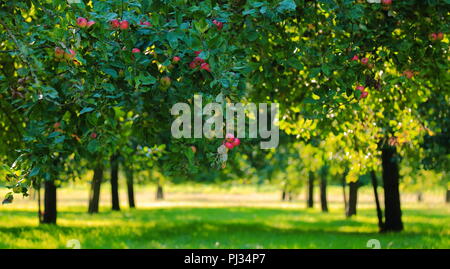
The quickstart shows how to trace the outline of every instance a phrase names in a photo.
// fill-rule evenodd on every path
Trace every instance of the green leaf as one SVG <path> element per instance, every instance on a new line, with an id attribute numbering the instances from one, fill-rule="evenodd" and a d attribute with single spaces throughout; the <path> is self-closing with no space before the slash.
<path id="1" fill-rule="evenodd" d="M 90 112 L 94 110 L 95 109 L 90 107 L 86 107 L 84 108 L 80 111 L 80 115 L 82 115 L 82 114 Z"/>
<path id="2" fill-rule="evenodd" d="M 277 8 L 277 11 L 281 13 L 288 11 L 294 11 L 296 9 L 296 5 L 294 1 L 295 0 L 285 0 L 281 2 Z"/>

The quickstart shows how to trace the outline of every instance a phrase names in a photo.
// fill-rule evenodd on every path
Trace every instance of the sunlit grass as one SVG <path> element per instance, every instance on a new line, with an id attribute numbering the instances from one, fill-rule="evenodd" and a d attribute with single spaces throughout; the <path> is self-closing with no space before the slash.
<path id="1" fill-rule="evenodd" d="M 227 193 L 210 194 L 215 200 L 209 200 L 208 196 L 169 196 L 167 201 L 155 202 L 150 194 L 138 190 L 138 209 L 130 210 L 123 203 L 121 212 L 111 212 L 108 203 L 108 189 L 104 190 L 102 205 L 99 214 L 93 215 L 86 213 L 87 207 L 85 199 L 86 191 L 79 190 L 74 191 L 63 190 L 59 205 L 58 226 L 38 225 L 35 201 L 20 201 L 12 205 L 0 206 L 0 248 L 66 248 L 68 240 L 75 239 L 81 243 L 81 248 L 366 248 L 368 239 L 379 239 L 382 248 L 450 248 L 450 207 L 443 203 L 415 203 L 409 202 L 403 204 L 403 217 L 405 224 L 405 231 L 398 234 L 379 234 L 375 210 L 371 201 L 361 199 L 357 216 L 350 219 L 345 218 L 342 204 L 337 197 L 331 197 L 330 213 L 322 213 L 318 208 L 305 210 L 304 201 L 284 202 L 278 201 L 278 193 L 264 192 L 262 197 L 255 197 L 245 194 L 230 198 Z M 149 197 L 145 203 L 142 197 Z M 187 197 L 193 200 L 181 200 Z"/>

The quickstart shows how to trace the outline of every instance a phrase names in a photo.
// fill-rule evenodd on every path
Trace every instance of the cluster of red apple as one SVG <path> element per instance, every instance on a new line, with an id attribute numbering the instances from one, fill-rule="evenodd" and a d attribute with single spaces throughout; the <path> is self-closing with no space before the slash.
<path id="1" fill-rule="evenodd" d="M 110 24 L 113 29 L 117 29 L 118 28 L 122 30 L 127 30 L 129 27 L 129 22 L 126 20 L 119 21 L 118 19 L 114 19 L 109 21 Z"/>
<path id="2" fill-rule="evenodd" d="M 229 133 L 225 135 L 226 136 L 224 145 L 226 148 L 231 150 L 232 149 L 240 145 L 240 140 L 239 138 L 235 138 L 233 134 Z"/>
<path id="3" fill-rule="evenodd" d="M 444 38 L 444 34 L 441 32 L 437 33 L 432 33 L 429 35 L 429 39 L 432 41 L 442 41 Z"/>
<path id="4" fill-rule="evenodd" d="M 391 5 L 392 4 L 392 0 L 381 0 L 381 4 L 386 5 Z"/>
<path id="5" fill-rule="evenodd" d="M 364 57 L 360 60 L 358 55 L 354 55 L 351 60 L 354 61 L 358 61 L 358 62 L 360 61 L 362 65 L 366 65 L 368 68 L 372 69 L 374 66 L 374 64 L 369 62 L 369 58 L 365 57 Z"/>
<path id="6" fill-rule="evenodd" d="M 78 17 L 76 21 L 76 24 L 81 28 L 88 28 L 95 24 L 95 21 L 91 20 L 88 21 L 86 18 L 82 17 Z"/>
<path id="7" fill-rule="evenodd" d="M 57 47 L 55 49 L 55 55 L 56 59 L 60 60 L 63 58 L 68 61 L 72 61 L 76 64 L 79 64 L 79 62 L 75 59 L 76 53 L 74 50 L 70 49 L 69 48 L 67 53 L 63 48 Z"/>
<path id="8" fill-rule="evenodd" d="M 363 99 L 367 97 L 368 96 L 368 92 L 366 91 L 364 86 L 360 85 L 359 84 L 356 88 L 356 90 L 360 91 L 360 98 Z"/>
<path id="9" fill-rule="evenodd" d="M 205 60 L 200 57 L 199 56 L 202 51 L 203 50 L 198 50 L 200 51 L 195 51 L 196 56 L 193 61 L 189 64 L 189 66 L 191 69 L 195 69 L 199 67 L 201 68 L 199 69 L 207 70 L 205 71 L 211 72 L 210 66 L 209 64 L 205 62 Z"/>

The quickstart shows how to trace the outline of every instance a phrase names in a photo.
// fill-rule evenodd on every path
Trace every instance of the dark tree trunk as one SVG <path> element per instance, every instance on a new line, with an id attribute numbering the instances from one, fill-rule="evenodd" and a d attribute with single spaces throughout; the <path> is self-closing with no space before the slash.
<path id="1" fill-rule="evenodd" d="M 384 187 L 385 203 L 385 218 L 384 231 L 402 231 L 403 229 L 401 206 L 400 200 L 399 185 L 399 171 L 396 148 L 395 147 L 385 146 L 382 150 L 383 183 Z"/>
<path id="2" fill-rule="evenodd" d="M 447 190 L 446 193 L 446 203 L 450 203 L 450 190 Z"/>
<path id="3" fill-rule="evenodd" d="M 357 214 L 357 202 L 358 186 L 358 182 L 350 182 L 349 185 L 349 194 L 348 209 L 346 215 L 348 217 L 350 217 Z"/>
<path id="4" fill-rule="evenodd" d="M 113 155 L 111 158 L 110 162 L 111 168 L 110 173 L 111 171 L 111 176 L 110 180 L 111 184 L 112 210 L 119 211 L 120 211 L 119 193 L 118 190 L 118 172 L 119 168 L 118 155 Z"/>
<path id="5" fill-rule="evenodd" d="M 44 197 L 44 211 L 41 223 L 46 224 L 56 224 L 57 216 L 57 190 L 55 185 L 53 181 L 45 181 L 44 186 L 45 190 Z"/>
<path id="6" fill-rule="evenodd" d="M 378 224 L 380 231 L 383 231 L 384 229 L 383 217 L 377 189 L 378 187 L 378 181 L 376 176 L 375 171 L 372 170 L 371 173 L 371 179 L 374 192 L 375 201 L 376 205 L 376 209 L 378 221 Z"/>
<path id="7" fill-rule="evenodd" d="M 162 200 L 164 199 L 164 195 L 163 188 L 162 186 L 158 184 L 157 189 L 156 196 L 156 200 Z"/>
<path id="8" fill-rule="evenodd" d="M 308 181 L 307 206 L 309 208 L 313 208 L 314 204 L 314 173 L 311 171 L 309 172 Z"/>
<path id="9" fill-rule="evenodd" d="M 285 187 L 282 191 L 281 199 L 282 201 L 286 201 L 287 199 L 287 194 L 286 189 Z"/>
<path id="10" fill-rule="evenodd" d="M 346 176 L 347 172 L 344 172 L 342 179 L 342 186 L 343 194 L 344 206 L 344 210 L 346 214 L 348 207 L 346 193 Z"/>
<path id="11" fill-rule="evenodd" d="M 91 214 L 100 212 L 99 211 L 99 206 L 100 192 L 101 184 L 103 180 L 103 167 L 99 166 L 94 169 L 93 181 L 92 179 L 90 194 L 89 201 L 88 213 L 92 213 Z"/>
<path id="12" fill-rule="evenodd" d="M 417 202 L 419 202 L 419 203 L 423 201 L 423 193 L 422 192 L 418 192 L 417 195 Z"/>
<path id="13" fill-rule="evenodd" d="M 126 176 L 127 187 L 128 197 L 129 206 L 130 208 L 134 208 L 137 206 L 135 206 L 134 187 L 134 183 L 133 170 L 129 168 L 126 168 L 125 172 Z"/>
<path id="14" fill-rule="evenodd" d="M 327 193 L 327 174 L 323 174 L 321 175 L 320 188 L 320 197 L 322 212 L 328 212 Z"/>

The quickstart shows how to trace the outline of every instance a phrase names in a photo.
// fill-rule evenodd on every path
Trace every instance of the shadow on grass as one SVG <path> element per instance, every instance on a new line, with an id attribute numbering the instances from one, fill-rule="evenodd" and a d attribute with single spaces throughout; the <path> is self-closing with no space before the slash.
<path id="1" fill-rule="evenodd" d="M 5 227 L 1 225 L 6 217 L 13 222 L 15 217 L 27 218 L 37 218 L 36 213 L 31 211 L 20 211 L 0 212 L 0 239 L 5 238 L 4 242 L 12 242 L 15 237 L 26 241 L 19 247 L 57 247 L 64 248 L 68 239 L 74 238 L 81 241 L 83 248 L 364 248 L 368 239 L 376 238 L 385 241 L 385 245 L 391 247 L 448 247 L 448 239 L 440 239 L 440 234 L 449 232 L 439 224 L 416 220 L 406 225 L 413 228 L 399 234 L 378 234 L 374 212 L 366 210 L 359 211 L 361 217 L 346 219 L 340 211 L 326 214 L 316 211 L 288 209 L 280 209 L 240 207 L 214 208 L 178 208 L 163 208 L 128 210 L 120 212 L 104 212 L 94 215 L 90 215 L 80 208 L 59 212 L 59 226 L 49 225 L 30 226 L 18 224 L 14 227 Z M 448 219 L 448 215 L 433 214 L 426 218 Z M 0 247 L 18 247 L 11 243 L 0 243 Z M 409 215 L 423 213 L 407 210 L 404 214 Z"/>

